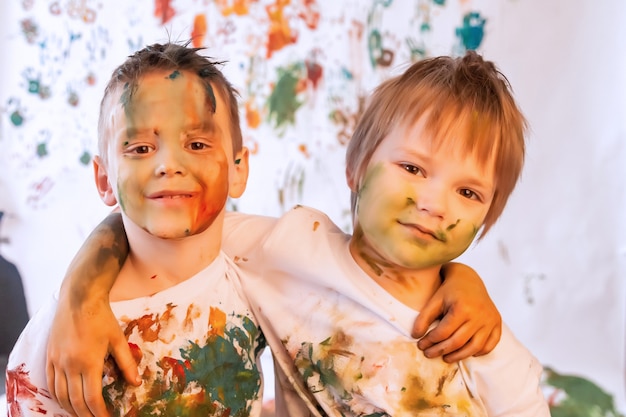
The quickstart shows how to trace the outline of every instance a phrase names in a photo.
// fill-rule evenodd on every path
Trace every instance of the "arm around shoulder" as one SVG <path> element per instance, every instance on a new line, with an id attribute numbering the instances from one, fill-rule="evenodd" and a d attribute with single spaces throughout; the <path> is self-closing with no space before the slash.
<path id="1" fill-rule="evenodd" d="M 501 340 L 491 353 L 484 356 L 472 358 L 463 362 L 462 369 L 467 372 L 469 383 L 486 406 L 489 416 L 496 417 L 550 417 L 549 406 L 543 394 L 541 384 L 543 367 L 530 351 L 521 344 L 506 325 L 503 325 Z"/>

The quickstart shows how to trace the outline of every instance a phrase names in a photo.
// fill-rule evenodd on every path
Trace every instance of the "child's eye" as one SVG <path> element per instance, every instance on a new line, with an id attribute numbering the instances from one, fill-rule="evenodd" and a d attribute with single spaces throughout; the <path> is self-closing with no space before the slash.
<path id="1" fill-rule="evenodd" d="M 404 170 L 413 175 L 417 175 L 419 174 L 424 175 L 422 169 L 414 165 L 405 163 L 400 164 L 400 165 Z"/>
<path id="2" fill-rule="evenodd" d="M 209 148 L 209 145 L 203 142 L 192 142 L 189 144 L 189 148 L 192 150 L 204 150 Z"/>
<path id="3" fill-rule="evenodd" d="M 475 192 L 469 189 L 461 189 L 459 192 L 462 196 L 467 198 L 470 199 L 477 200 L 481 200 L 479 195 Z"/>
<path id="4" fill-rule="evenodd" d="M 134 147 L 130 150 L 132 153 L 143 154 L 149 153 L 150 151 L 150 147 L 146 145 L 142 145 Z"/>

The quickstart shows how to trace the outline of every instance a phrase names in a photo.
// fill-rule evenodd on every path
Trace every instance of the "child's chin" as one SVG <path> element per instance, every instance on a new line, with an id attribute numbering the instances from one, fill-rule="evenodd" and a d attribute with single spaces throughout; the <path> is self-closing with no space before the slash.
<path id="1" fill-rule="evenodd" d="M 173 240 L 185 238 L 191 236 L 193 233 L 187 228 L 182 227 L 178 228 L 148 230 L 149 233 L 155 237 L 168 240 Z"/>

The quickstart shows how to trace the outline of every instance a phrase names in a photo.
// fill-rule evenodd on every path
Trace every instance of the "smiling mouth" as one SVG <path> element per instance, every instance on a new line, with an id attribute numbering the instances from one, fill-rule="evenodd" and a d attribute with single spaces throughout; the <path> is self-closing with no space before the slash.
<path id="1" fill-rule="evenodd" d="M 191 198 L 191 195 L 187 194 L 178 194 L 176 195 L 168 195 L 152 197 L 152 198 L 159 199 L 174 199 Z"/>
<path id="2" fill-rule="evenodd" d="M 409 223 L 405 223 L 398 221 L 399 224 L 403 226 L 416 231 L 423 235 L 427 235 L 438 241 L 442 242 L 446 242 L 445 234 L 439 233 L 439 234 L 429 229 L 423 227 L 418 224 Z"/>

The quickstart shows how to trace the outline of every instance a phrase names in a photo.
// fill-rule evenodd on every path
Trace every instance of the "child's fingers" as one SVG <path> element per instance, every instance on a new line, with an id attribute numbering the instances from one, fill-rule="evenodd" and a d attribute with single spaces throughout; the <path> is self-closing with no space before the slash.
<path id="1" fill-rule="evenodd" d="M 443 312 L 444 306 L 443 298 L 436 293 L 422 308 L 414 323 L 412 334 L 413 337 L 418 338 L 423 337 L 427 332 L 430 326 L 440 317 Z"/>
<path id="2" fill-rule="evenodd" d="M 81 381 L 75 380 L 76 384 L 80 383 L 80 388 L 77 384 L 74 388 L 75 400 L 72 396 L 72 404 L 77 412 L 77 403 L 80 410 L 79 417 L 87 417 L 92 415 L 98 417 L 110 417 L 102 394 L 102 367 L 98 370 L 91 369 L 82 375 Z"/>
<path id="3" fill-rule="evenodd" d="M 440 321 L 418 342 L 418 346 L 423 350 L 447 340 L 455 336 L 451 343 L 449 340 L 446 345 L 452 343 L 457 343 L 458 345 L 450 346 L 455 350 L 459 348 L 464 344 L 472 337 L 474 329 L 468 319 L 470 316 L 468 312 L 461 310 L 464 306 L 452 305 Z M 434 316 L 433 322 L 437 317 L 438 312 L 432 311 L 429 318 Z M 446 351 L 448 354 L 450 351 Z"/>
<path id="4" fill-rule="evenodd" d="M 474 332 L 468 321 L 460 326 L 451 326 L 438 333 L 436 332 L 441 324 L 436 327 L 423 339 L 418 342 L 418 347 L 423 350 L 426 357 L 431 358 L 447 355 L 459 350 L 465 346 L 471 341 Z"/>
<path id="5" fill-rule="evenodd" d="M 135 358 L 123 333 L 120 327 L 119 333 L 118 331 L 111 343 L 111 354 L 115 360 L 116 363 L 122 372 L 127 382 L 132 385 L 137 386 L 141 385 L 142 380 L 138 372 L 138 362 L 139 358 Z"/>
<path id="6" fill-rule="evenodd" d="M 482 348 L 478 352 L 473 355 L 475 356 L 481 356 L 491 352 L 498 344 L 500 340 L 502 331 L 501 326 L 495 326 L 491 331 L 489 335 Z"/>
<path id="7" fill-rule="evenodd" d="M 49 383 L 49 387 L 54 387 L 54 390 L 50 390 L 52 397 L 56 399 L 59 404 L 64 410 L 73 415 L 75 415 L 68 393 L 67 382 L 65 378 L 65 374 L 61 372 L 52 371 L 52 379 Z"/>

